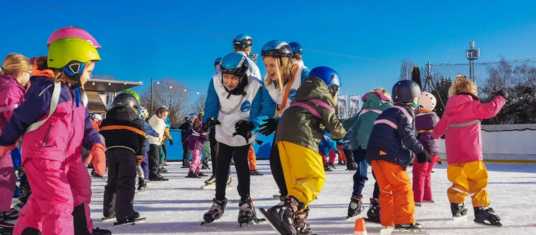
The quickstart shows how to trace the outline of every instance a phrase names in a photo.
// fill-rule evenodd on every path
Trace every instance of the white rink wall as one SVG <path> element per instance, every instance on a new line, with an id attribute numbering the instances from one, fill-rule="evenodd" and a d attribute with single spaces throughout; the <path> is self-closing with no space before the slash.
<path id="1" fill-rule="evenodd" d="M 513 125 L 482 125 L 483 152 L 485 161 L 486 160 L 517 161 L 531 161 L 532 163 L 536 163 L 536 124 L 517 124 Z M 441 158 L 446 159 L 445 150 L 445 141 L 441 139 Z"/>

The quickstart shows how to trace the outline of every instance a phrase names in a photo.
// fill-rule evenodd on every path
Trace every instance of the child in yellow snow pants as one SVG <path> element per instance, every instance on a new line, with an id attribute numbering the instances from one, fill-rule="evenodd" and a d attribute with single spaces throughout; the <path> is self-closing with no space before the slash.
<path id="1" fill-rule="evenodd" d="M 488 182 L 488 176 L 486 167 L 482 161 L 472 161 L 474 162 L 448 164 L 447 171 L 448 180 L 452 182 L 452 186 L 447 190 L 449 202 L 461 204 L 465 202 L 466 196 L 471 196 L 473 207 L 488 207 L 490 204 L 490 199 L 486 189 Z"/>

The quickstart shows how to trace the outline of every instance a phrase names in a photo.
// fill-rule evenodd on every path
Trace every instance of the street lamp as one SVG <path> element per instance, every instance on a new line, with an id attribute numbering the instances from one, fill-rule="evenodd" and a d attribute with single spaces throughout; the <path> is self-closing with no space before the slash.
<path id="1" fill-rule="evenodd" d="M 475 45 L 474 41 L 470 41 L 470 45 L 471 49 L 466 50 L 466 58 L 469 60 L 470 64 L 469 78 L 473 80 L 473 83 L 475 79 L 474 72 L 474 60 L 477 60 L 480 56 L 480 49 L 474 49 Z"/>

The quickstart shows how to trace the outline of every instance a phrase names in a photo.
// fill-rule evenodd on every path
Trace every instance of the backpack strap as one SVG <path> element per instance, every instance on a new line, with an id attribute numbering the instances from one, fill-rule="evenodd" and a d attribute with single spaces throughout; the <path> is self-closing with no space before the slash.
<path id="1" fill-rule="evenodd" d="M 49 113 L 47 117 L 44 119 L 40 121 L 36 122 L 32 124 L 26 129 L 26 133 L 39 129 L 52 115 L 55 112 L 58 105 L 59 100 L 61 91 L 61 82 L 54 82 L 54 85 L 50 103 Z M 45 92 L 44 91 L 39 94 L 41 95 Z M 45 90 L 49 88 L 47 86 L 47 88 Z"/>
<path id="2" fill-rule="evenodd" d="M 413 123 L 414 119 L 414 118 L 405 108 L 398 106 L 394 105 L 396 106 L 392 106 L 391 108 L 395 108 L 398 109 L 403 112 L 406 117 L 409 121 L 411 123 Z"/>
<path id="3" fill-rule="evenodd" d="M 321 116 L 316 109 L 315 109 L 309 105 L 305 103 L 300 102 L 296 102 L 292 104 L 291 107 L 294 106 L 298 106 L 306 109 L 314 115 L 312 116 L 318 117 L 316 118 L 322 119 Z"/>
<path id="4" fill-rule="evenodd" d="M 104 131 L 119 130 L 127 130 L 135 133 L 140 135 L 144 137 L 146 137 L 146 133 L 136 128 L 128 126 L 122 125 L 109 125 L 111 126 L 106 126 L 101 128 L 100 131 Z"/>

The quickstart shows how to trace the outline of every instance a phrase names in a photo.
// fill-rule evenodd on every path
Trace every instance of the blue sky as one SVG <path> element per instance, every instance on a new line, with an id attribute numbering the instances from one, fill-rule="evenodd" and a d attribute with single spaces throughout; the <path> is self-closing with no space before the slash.
<path id="1" fill-rule="evenodd" d="M 399 76 L 400 62 L 405 58 L 423 66 L 429 59 L 433 63 L 451 63 L 466 62 L 465 50 L 472 39 L 483 52 L 479 61 L 496 61 L 503 57 L 507 59 L 536 57 L 536 1 L 343 1 L 247 1 L 243 4 L 238 1 L 208 1 L 120 0 L 66 1 L 48 0 L 45 4 L 66 8 L 229 36 L 222 37 L 60 10 L 8 0 L 0 0 L 0 22 L 2 35 L 0 39 L 0 56 L 12 52 L 19 52 L 29 57 L 46 54 L 46 42 L 50 33 L 59 28 L 72 25 L 84 28 L 94 36 L 103 47 L 100 51 L 102 60 L 96 65 L 95 73 L 115 76 L 118 80 L 141 81 L 148 87 L 151 78 L 160 79 L 168 77 L 178 78 L 190 88 L 205 94 L 209 80 L 214 73 L 213 62 L 216 57 L 223 56 L 232 51 L 232 37 L 242 33 L 251 35 L 255 41 L 252 52 L 260 53 L 263 43 L 273 39 L 300 42 L 304 48 L 387 61 L 392 63 L 383 63 L 307 51 L 303 54 L 305 65 L 311 68 L 322 65 L 333 67 L 340 73 L 343 83 L 341 94 L 362 94 L 376 87 L 391 88 Z M 259 59 L 258 65 L 264 75 L 264 66 Z"/>

